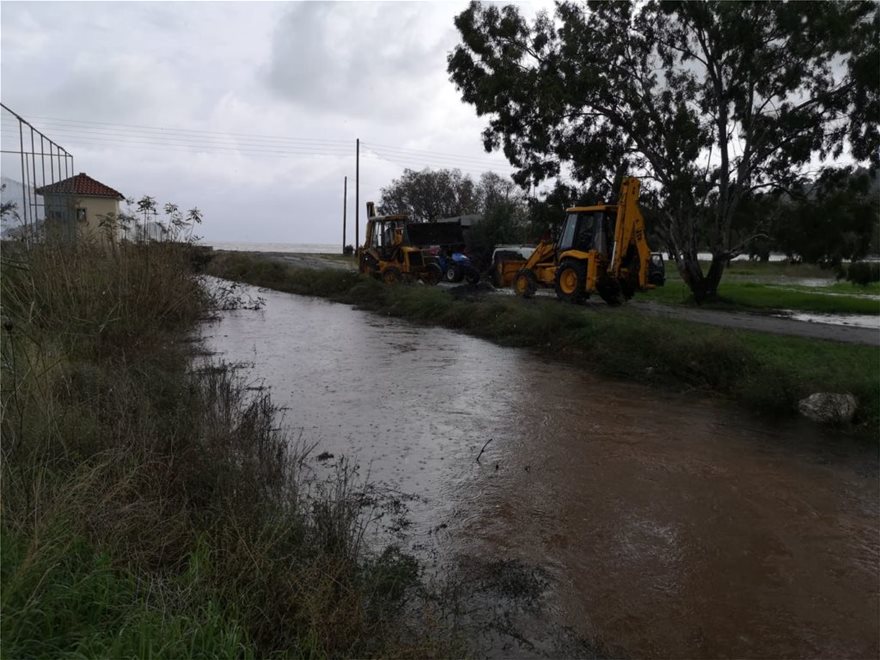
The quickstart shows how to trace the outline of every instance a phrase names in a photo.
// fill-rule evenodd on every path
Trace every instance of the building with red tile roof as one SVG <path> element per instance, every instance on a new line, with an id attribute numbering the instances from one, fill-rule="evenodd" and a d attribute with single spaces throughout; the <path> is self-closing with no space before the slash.
<path id="1" fill-rule="evenodd" d="M 84 173 L 80 173 L 72 177 L 37 188 L 36 194 L 43 196 L 46 228 L 52 234 L 64 240 L 73 240 L 80 236 L 90 235 L 98 240 L 116 240 L 118 231 L 117 222 L 120 212 L 119 202 L 125 198 L 120 192 Z"/>

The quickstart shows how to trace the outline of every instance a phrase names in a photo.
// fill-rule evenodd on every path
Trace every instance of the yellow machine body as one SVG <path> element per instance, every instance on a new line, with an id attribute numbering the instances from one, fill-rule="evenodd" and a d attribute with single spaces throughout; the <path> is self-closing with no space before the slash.
<path id="1" fill-rule="evenodd" d="M 555 287 L 558 298 L 578 302 L 597 292 L 608 304 L 619 304 L 633 295 L 635 291 L 654 288 L 647 280 L 652 254 L 646 240 L 644 221 L 638 202 L 641 182 L 635 177 L 625 177 L 622 183 L 618 203 L 613 205 L 598 205 L 566 209 L 566 219 L 557 242 L 542 241 L 528 260 L 509 260 L 497 264 L 496 277 L 503 284 L 511 284 L 517 295 L 528 297 L 533 296 L 539 286 Z"/>
<path id="2" fill-rule="evenodd" d="M 420 248 L 410 245 L 407 234 L 408 217 L 404 215 L 375 216 L 373 203 L 367 203 L 368 217 L 364 246 L 358 248 L 358 264 L 359 272 L 376 277 L 389 284 L 400 282 L 420 280 L 428 284 L 435 284 L 439 282 L 441 273 L 435 259 L 423 252 Z"/>

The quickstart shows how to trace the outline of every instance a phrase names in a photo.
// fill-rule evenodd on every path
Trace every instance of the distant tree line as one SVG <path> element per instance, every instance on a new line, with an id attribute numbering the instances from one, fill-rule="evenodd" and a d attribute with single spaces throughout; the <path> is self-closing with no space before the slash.
<path id="1" fill-rule="evenodd" d="M 766 260 L 772 252 L 784 254 L 792 260 L 837 267 L 843 260 L 858 260 L 869 254 L 880 254 L 880 176 L 865 169 L 840 168 L 826 170 L 814 179 L 808 179 L 786 191 L 780 190 L 755 194 L 740 204 L 732 223 L 732 230 L 757 233 L 747 252 L 752 259 Z M 476 180 L 456 169 L 407 171 L 380 191 L 379 213 L 404 213 L 415 221 L 432 222 L 442 218 L 474 214 L 482 216 L 471 232 L 471 242 L 482 251 L 490 250 L 494 245 L 536 242 L 544 234 L 553 232 L 563 219 L 565 209 L 572 206 L 615 202 L 616 198 L 605 189 L 565 184 L 557 180 L 553 187 L 530 197 L 512 180 L 491 172 L 484 173 Z M 660 213 L 658 196 L 648 189 L 643 196 L 642 206 L 649 232 L 649 242 L 657 250 L 666 246 L 656 231 L 657 218 Z M 709 251 L 709 243 L 703 242 L 697 245 L 699 251 Z"/>

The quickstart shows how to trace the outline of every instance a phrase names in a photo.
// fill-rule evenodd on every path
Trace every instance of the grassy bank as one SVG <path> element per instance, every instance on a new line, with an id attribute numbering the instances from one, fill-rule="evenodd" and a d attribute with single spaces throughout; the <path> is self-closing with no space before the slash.
<path id="1" fill-rule="evenodd" d="M 93 246 L 4 251 L 2 261 L 2 519 L 0 523 L 0 645 L 3 657 L 330 657 L 450 653 L 432 628 L 409 629 L 398 617 L 419 570 L 412 560 L 393 549 L 372 553 L 362 546 L 361 492 L 344 467 L 329 481 L 313 482 L 305 455 L 280 431 L 278 414 L 267 394 L 252 391 L 223 365 L 193 365 L 190 333 L 215 304 L 195 279 L 180 248 L 158 244 L 149 246 L 123 246 L 112 253 Z"/>
<path id="2" fill-rule="evenodd" d="M 859 400 L 855 427 L 870 434 L 880 425 L 880 370 L 876 348 L 728 330 L 668 319 L 647 317 L 625 307 L 606 314 L 542 299 L 458 298 L 441 289 L 416 286 L 389 287 L 354 273 L 295 269 L 273 261 L 240 254 L 228 253 L 217 255 L 208 268 L 213 275 L 297 294 L 320 296 L 411 321 L 459 329 L 504 345 L 530 347 L 611 376 L 728 396 L 756 410 L 776 414 L 796 414 L 797 400 L 816 391 L 852 392 Z"/>
<path id="3" fill-rule="evenodd" d="M 880 294 L 880 287 L 874 284 L 863 286 L 844 281 L 837 281 L 827 272 L 810 265 L 774 264 L 741 264 L 733 263 L 725 273 L 720 287 L 718 300 L 704 304 L 703 308 L 753 311 L 769 313 L 786 310 L 823 314 L 843 314 L 880 315 L 880 301 L 871 297 Z M 653 300 L 667 304 L 695 305 L 689 288 L 682 282 L 674 266 L 667 268 L 667 281 L 665 286 L 638 295 L 640 300 Z M 810 287 L 799 284 L 803 279 L 826 280 L 827 284 L 819 287 Z"/>

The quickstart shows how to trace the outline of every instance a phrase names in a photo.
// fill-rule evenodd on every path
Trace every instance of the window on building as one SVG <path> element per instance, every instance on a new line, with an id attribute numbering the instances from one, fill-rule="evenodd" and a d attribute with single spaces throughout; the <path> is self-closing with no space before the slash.
<path id="1" fill-rule="evenodd" d="M 87 209 L 83 208 L 76 208 L 76 220 L 79 222 L 87 222 L 87 214 L 86 216 Z"/>

